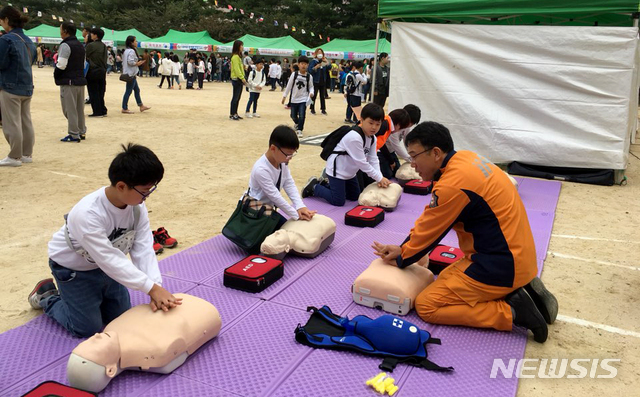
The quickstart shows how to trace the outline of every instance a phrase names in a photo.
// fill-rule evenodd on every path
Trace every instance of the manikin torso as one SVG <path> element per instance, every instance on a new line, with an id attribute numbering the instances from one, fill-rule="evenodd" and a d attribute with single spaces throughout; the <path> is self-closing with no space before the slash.
<path id="1" fill-rule="evenodd" d="M 298 254 L 313 255 L 319 254 L 328 244 L 325 243 L 334 236 L 336 229 L 336 224 L 332 219 L 320 214 L 316 214 L 310 221 L 300 220 L 289 220 L 277 231 L 267 237 L 261 245 L 261 252 L 266 255 L 276 255 L 291 251 Z"/>
<path id="2" fill-rule="evenodd" d="M 372 183 L 363 190 L 359 197 L 358 203 L 361 205 L 381 207 L 387 210 L 392 210 L 396 208 L 402 194 L 402 187 L 396 183 L 392 183 L 386 188 L 378 187 L 377 183 Z"/>
<path id="3" fill-rule="evenodd" d="M 187 294 L 173 294 L 182 299 L 182 304 L 166 312 L 160 310 L 153 312 L 148 304 L 139 305 L 130 309 L 107 325 L 102 333 L 98 333 L 78 345 L 70 356 L 67 368 L 67 375 L 71 386 L 95 392 L 101 391 L 109 382 L 114 377 L 125 369 L 131 369 L 162 373 L 169 373 L 182 364 L 186 358 L 208 341 L 218 335 L 222 324 L 218 310 L 210 303 L 202 299 Z"/>

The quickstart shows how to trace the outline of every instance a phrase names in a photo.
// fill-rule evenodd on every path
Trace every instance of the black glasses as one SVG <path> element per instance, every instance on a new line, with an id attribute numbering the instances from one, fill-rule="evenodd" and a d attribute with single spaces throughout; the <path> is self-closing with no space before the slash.
<path id="1" fill-rule="evenodd" d="M 156 183 L 149 191 L 145 193 L 141 192 L 138 190 L 133 186 L 131 188 L 136 191 L 136 192 L 142 196 L 143 201 L 145 201 L 148 196 L 150 195 L 157 189 L 158 185 Z"/>
<path id="2" fill-rule="evenodd" d="M 410 155 L 409 157 L 410 157 L 412 163 L 415 163 L 417 157 L 422 154 L 430 151 L 434 148 L 430 148 L 430 149 L 425 150 L 413 156 Z"/>
<path id="3" fill-rule="evenodd" d="M 279 146 L 276 146 L 282 154 L 286 156 L 286 159 L 290 160 L 291 159 L 297 154 L 297 151 L 293 152 L 292 154 L 288 154 L 283 151 Z"/>

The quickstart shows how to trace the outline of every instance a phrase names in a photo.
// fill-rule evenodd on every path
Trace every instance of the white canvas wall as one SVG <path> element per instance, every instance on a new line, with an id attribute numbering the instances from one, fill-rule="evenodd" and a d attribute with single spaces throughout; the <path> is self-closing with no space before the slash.
<path id="1" fill-rule="evenodd" d="M 412 102 L 422 108 L 423 120 L 439 121 L 450 129 L 457 149 L 473 150 L 496 162 L 520 161 L 529 164 L 587 168 L 626 169 L 630 134 L 634 130 L 638 97 L 637 74 L 638 28 L 460 25 L 393 23 L 390 110 Z"/>

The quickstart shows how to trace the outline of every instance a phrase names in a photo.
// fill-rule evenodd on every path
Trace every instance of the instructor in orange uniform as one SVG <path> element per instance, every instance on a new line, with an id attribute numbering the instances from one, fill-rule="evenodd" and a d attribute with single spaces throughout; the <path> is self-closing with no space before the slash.
<path id="1" fill-rule="evenodd" d="M 452 139 L 447 128 L 435 122 L 426 122 L 418 125 L 406 138 L 407 149 L 414 167 L 423 180 L 434 180 L 432 199 L 401 246 L 374 243 L 375 253 L 388 263 L 403 268 L 415 263 L 430 252 L 452 228 L 456 231 L 464 258 L 443 270 L 437 279 L 417 296 L 415 307 L 420 317 L 425 321 L 436 324 L 459 325 L 510 331 L 514 324 L 525 327 L 533 332 L 534 339 L 542 344 L 548 337 L 547 323 L 551 324 L 557 316 L 558 305 L 556 300 L 537 277 L 537 265 L 534 241 L 525 209 L 516 189 L 503 171 L 483 157 L 470 151 L 455 151 Z"/>

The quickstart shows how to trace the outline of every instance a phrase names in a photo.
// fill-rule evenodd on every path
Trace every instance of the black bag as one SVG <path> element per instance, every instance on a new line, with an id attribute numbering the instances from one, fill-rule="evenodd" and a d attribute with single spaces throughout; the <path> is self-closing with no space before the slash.
<path id="1" fill-rule="evenodd" d="M 346 77 L 345 88 L 346 93 L 350 95 L 354 94 L 358 88 L 360 84 L 360 82 L 358 82 L 354 73 L 350 72 Z"/>
<path id="2" fill-rule="evenodd" d="M 132 82 L 135 78 L 135 76 L 131 76 L 127 74 L 123 73 L 119 76 L 119 80 L 124 82 L 128 83 Z"/>
<path id="3" fill-rule="evenodd" d="M 283 276 L 284 270 L 282 261 L 257 255 L 251 255 L 225 269 L 223 277 L 223 285 L 227 287 L 241 290 L 249 292 L 259 292 L 265 289 Z"/>
<path id="4" fill-rule="evenodd" d="M 353 126 L 341 126 L 326 137 L 321 143 L 322 151 L 320 155 L 321 158 L 326 161 L 333 154 L 338 154 L 334 159 L 334 168 L 333 177 L 336 177 L 336 163 L 338 156 L 349 154 L 345 151 L 334 151 L 339 142 L 352 130 L 357 132 L 360 134 L 363 141 L 363 150 L 366 146 L 367 141 L 363 131 L 359 126 L 351 127 Z M 371 144 L 373 144 L 375 138 L 371 137 Z"/>
<path id="5" fill-rule="evenodd" d="M 508 167 L 508 174 L 527 176 L 555 180 L 590 184 L 599 185 L 610 186 L 615 183 L 615 177 L 613 169 L 586 169 L 580 168 L 558 167 L 539 166 L 523 164 L 518 162 L 512 162 Z"/>

